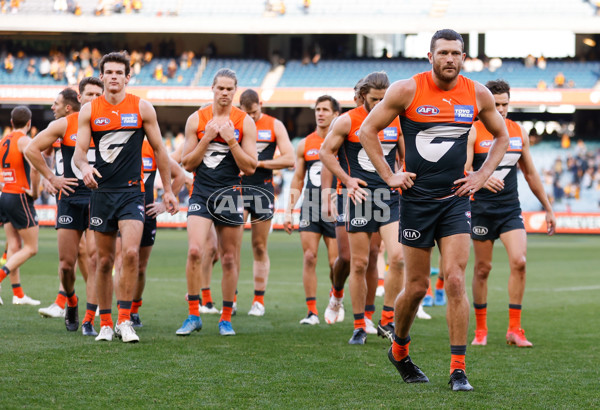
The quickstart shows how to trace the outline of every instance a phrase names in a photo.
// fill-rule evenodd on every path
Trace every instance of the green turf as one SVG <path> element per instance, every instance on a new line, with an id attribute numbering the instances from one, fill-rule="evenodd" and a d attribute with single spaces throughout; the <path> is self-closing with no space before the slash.
<path id="1" fill-rule="evenodd" d="M 3 283 L 4 306 L 0 307 L 0 408 L 32 407 L 71 408 L 143 408 L 147 407 L 280 408 L 599 408 L 600 318 L 598 253 L 600 237 L 587 236 L 529 237 L 528 280 L 522 323 L 535 347 L 529 350 L 506 346 L 504 339 L 508 318 L 507 271 L 505 251 L 498 245 L 488 293 L 489 334 L 487 347 L 468 347 L 467 369 L 474 393 L 452 393 L 448 388 L 449 347 L 444 307 L 428 308 L 432 321 L 416 321 L 412 331 L 411 355 L 432 381 L 426 385 L 406 385 L 386 357 L 389 344 L 383 339 L 370 336 L 365 347 L 347 345 L 353 327 L 349 311 L 345 322 L 334 326 L 300 326 L 298 322 L 306 312 L 301 277 L 302 257 L 298 234 L 274 233 L 270 240 L 271 274 L 266 299 L 267 314 L 264 318 L 247 317 L 252 295 L 250 236 L 245 236 L 238 299 L 239 312 L 232 322 L 238 336 L 225 338 L 218 335 L 218 316 L 203 315 L 204 328 L 190 337 L 176 337 L 174 333 L 187 314 L 186 287 L 184 272 L 187 241 L 185 231 L 160 231 L 150 263 L 144 304 L 140 311 L 143 324 L 140 344 L 100 343 L 76 333 L 67 333 L 61 320 L 40 318 L 34 306 L 12 306 L 9 280 Z M 21 269 L 24 291 L 47 306 L 54 300 L 57 288 L 55 231 L 43 228 L 40 235 L 40 253 Z M 325 257 L 319 261 L 318 309 L 323 314 L 328 298 L 328 278 Z M 217 267 L 212 286 L 214 296 L 220 307 L 220 273 Z M 78 278 L 78 290 L 84 300 L 83 282 Z M 467 269 L 468 283 L 472 275 L 472 262 Z M 469 341 L 475 324 L 472 314 Z M 383 301 L 378 297 L 377 318 Z"/>

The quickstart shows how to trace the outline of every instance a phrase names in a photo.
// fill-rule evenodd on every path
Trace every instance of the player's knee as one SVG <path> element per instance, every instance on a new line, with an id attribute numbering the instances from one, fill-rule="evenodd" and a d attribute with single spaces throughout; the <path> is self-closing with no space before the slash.
<path id="1" fill-rule="evenodd" d="M 475 267 L 474 274 L 478 279 L 487 280 L 492 269 L 492 265 L 491 262 L 487 261 L 478 261 Z"/>
<path id="2" fill-rule="evenodd" d="M 445 276 L 444 282 L 444 286 L 448 297 L 458 297 L 465 293 L 465 284 L 464 279 L 462 275 L 449 275 L 451 274 Z"/>
<path id="3" fill-rule="evenodd" d="M 139 257 L 139 247 L 133 246 L 132 246 L 123 250 L 122 257 L 125 262 L 126 259 L 129 263 L 133 262 L 136 262 L 136 265 Z"/>
<path id="4" fill-rule="evenodd" d="M 394 267 L 399 270 L 404 268 L 404 259 L 401 252 L 400 251 L 396 251 L 394 252 L 388 252 L 388 262 L 390 266 L 390 267 Z"/>
<path id="5" fill-rule="evenodd" d="M 234 253 L 235 252 L 224 252 L 221 259 L 221 265 L 224 271 L 225 270 L 230 270 L 235 268 L 236 266 L 237 259 Z"/>
<path id="6" fill-rule="evenodd" d="M 112 272 L 113 267 L 114 263 L 114 258 L 109 255 L 104 255 L 106 256 L 99 256 L 97 259 L 98 269 L 99 267 L 100 272 Z"/>
<path id="7" fill-rule="evenodd" d="M 366 273 L 367 268 L 368 264 L 368 257 L 356 256 L 357 257 L 353 257 L 351 261 L 352 265 L 352 270 L 354 273 L 358 273 L 362 274 Z"/>
<path id="8" fill-rule="evenodd" d="M 75 263 L 73 260 L 64 258 L 66 259 L 60 259 L 59 264 L 59 269 L 62 275 L 67 275 L 75 271 Z"/>
<path id="9" fill-rule="evenodd" d="M 307 250 L 305 251 L 304 252 L 304 258 L 303 256 L 305 266 L 315 266 L 317 262 L 317 254 L 311 250 Z"/>
<path id="10" fill-rule="evenodd" d="M 254 255 L 257 260 L 261 260 L 265 259 L 268 255 L 267 254 L 267 247 L 265 243 L 260 242 L 257 242 L 253 243 L 253 249 Z"/>
<path id="11" fill-rule="evenodd" d="M 198 246 L 194 246 L 190 245 L 188 249 L 188 260 L 192 261 L 193 262 L 199 262 L 202 258 L 203 254 L 201 250 Z"/>

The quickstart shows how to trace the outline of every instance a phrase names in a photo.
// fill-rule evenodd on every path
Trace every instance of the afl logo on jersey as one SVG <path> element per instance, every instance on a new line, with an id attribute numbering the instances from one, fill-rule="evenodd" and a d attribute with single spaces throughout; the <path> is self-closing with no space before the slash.
<path id="1" fill-rule="evenodd" d="M 317 149 L 311 149 L 305 154 L 308 156 L 318 156 L 319 154 L 319 150 Z"/>
<path id="2" fill-rule="evenodd" d="M 73 134 L 69 137 L 72 141 L 76 141 L 77 134 Z"/>
<path id="3" fill-rule="evenodd" d="M 416 240 L 420 238 L 421 234 L 419 231 L 412 229 L 404 229 L 403 232 L 403 237 L 408 240 Z"/>
<path id="4" fill-rule="evenodd" d="M 105 117 L 100 117 L 95 120 L 94 123 L 95 124 L 99 126 L 103 126 L 107 125 L 111 122 L 110 119 L 109 119 Z"/>
<path id="5" fill-rule="evenodd" d="M 422 105 L 424 106 L 419 106 L 416 110 L 417 113 L 421 115 L 427 116 L 431 116 L 439 114 L 440 110 L 437 107 L 429 105 Z"/>
<path id="6" fill-rule="evenodd" d="M 492 140 L 483 140 L 485 141 L 481 141 L 479 145 L 483 148 L 487 148 L 491 147 L 491 146 L 493 142 Z"/>

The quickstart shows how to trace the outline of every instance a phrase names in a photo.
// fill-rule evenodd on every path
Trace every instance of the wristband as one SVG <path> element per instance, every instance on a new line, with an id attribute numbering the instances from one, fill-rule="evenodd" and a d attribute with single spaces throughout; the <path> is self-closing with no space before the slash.
<path id="1" fill-rule="evenodd" d="M 233 144 L 232 144 L 228 142 L 228 147 L 229 145 L 230 149 L 234 147 L 234 146 L 239 144 L 238 143 L 236 140 L 232 140 L 234 141 Z"/>

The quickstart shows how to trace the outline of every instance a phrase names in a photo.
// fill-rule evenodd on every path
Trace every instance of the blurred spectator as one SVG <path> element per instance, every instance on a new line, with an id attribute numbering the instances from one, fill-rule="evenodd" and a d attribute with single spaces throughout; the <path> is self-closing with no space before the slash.
<path id="1" fill-rule="evenodd" d="M 184 51 L 180 59 L 180 68 L 183 72 L 184 71 L 188 69 L 192 66 L 194 58 L 195 58 L 195 53 L 192 51 Z"/>
<path id="2" fill-rule="evenodd" d="M 39 72 L 42 77 L 45 77 L 50 74 L 51 69 L 51 65 L 49 59 L 46 57 L 42 57 L 40 61 Z"/>
<path id="3" fill-rule="evenodd" d="M 28 76 L 31 76 L 35 74 L 37 70 L 36 69 L 36 63 L 34 58 L 31 58 L 26 69 Z"/>
<path id="4" fill-rule="evenodd" d="M 134 11 L 134 12 L 139 13 L 143 7 L 142 2 L 141 0 L 132 0 L 132 7 Z"/>
<path id="5" fill-rule="evenodd" d="M 303 0 L 303 10 L 304 14 L 308 14 L 309 12 L 310 7 L 311 3 L 311 0 Z"/>
<path id="6" fill-rule="evenodd" d="M 547 63 L 545 58 L 542 54 L 537 60 L 537 67 L 542 70 L 545 70 L 547 65 Z"/>
<path id="7" fill-rule="evenodd" d="M 144 54 L 142 62 L 142 66 L 144 66 L 148 64 L 152 61 L 153 57 L 153 53 L 150 51 L 146 51 Z"/>
<path id="8" fill-rule="evenodd" d="M 8 53 L 6 57 L 4 59 L 4 63 L 3 63 L 5 71 L 9 72 L 7 73 L 12 73 L 14 69 L 14 58 L 12 54 L 13 53 Z"/>
<path id="9" fill-rule="evenodd" d="M 176 59 L 170 59 L 167 66 L 167 77 L 171 79 L 175 78 L 176 73 L 178 68 L 177 63 L 175 60 Z"/>
<path id="10" fill-rule="evenodd" d="M 561 88 L 565 86 L 565 77 L 563 73 L 562 72 L 558 72 L 554 78 L 554 86 L 558 88 Z"/>
<path id="11" fill-rule="evenodd" d="M 158 81 L 163 81 L 164 73 L 162 64 L 157 64 L 154 70 L 153 74 L 153 78 Z"/>
<path id="12" fill-rule="evenodd" d="M 571 142 L 569 137 L 566 133 L 562 135 L 561 140 L 561 146 L 563 149 L 567 149 L 571 146 Z"/>
<path id="13" fill-rule="evenodd" d="M 576 86 L 574 80 L 571 79 L 567 81 L 567 88 L 575 88 Z"/>
<path id="14" fill-rule="evenodd" d="M 524 60 L 524 64 L 526 68 L 530 68 L 534 67 L 536 61 L 534 56 L 532 54 L 528 54 L 525 58 Z"/>
<path id="15" fill-rule="evenodd" d="M 83 47 L 85 48 L 82 48 L 79 54 L 80 64 L 81 68 L 84 69 L 88 67 L 91 63 L 90 59 L 91 57 L 90 51 L 88 47 Z"/>
<path id="16" fill-rule="evenodd" d="M 67 1 L 65 0 L 54 0 L 54 7 L 53 5 L 54 12 L 61 13 L 65 12 L 68 10 Z"/>
<path id="17" fill-rule="evenodd" d="M 98 65 L 102 57 L 102 55 L 98 49 L 97 48 L 93 48 L 91 54 L 91 64 L 94 69 L 100 68 L 98 66 Z"/>
<path id="18" fill-rule="evenodd" d="M 66 66 L 65 71 L 65 75 L 67 79 L 69 85 L 75 85 L 78 83 L 77 78 L 77 68 L 73 62 L 74 61 L 69 61 Z"/>
<path id="19" fill-rule="evenodd" d="M 489 60 L 489 70 L 492 72 L 494 72 L 502 66 L 502 61 L 501 59 L 497 57 L 494 57 Z"/>
<path id="20" fill-rule="evenodd" d="M 540 80 L 537 85 L 537 89 L 540 90 L 545 90 L 547 89 L 547 85 L 545 81 L 544 80 Z"/>

